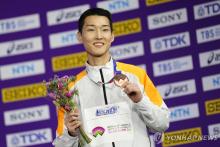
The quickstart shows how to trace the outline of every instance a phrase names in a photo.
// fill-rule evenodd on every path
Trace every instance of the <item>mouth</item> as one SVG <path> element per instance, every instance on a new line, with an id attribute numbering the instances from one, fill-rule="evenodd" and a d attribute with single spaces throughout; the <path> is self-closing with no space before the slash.
<path id="1" fill-rule="evenodd" d="M 100 48 L 105 45 L 104 44 L 103 42 L 96 42 L 92 44 L 94 45 L 94 46 L 98 48 Z"/>

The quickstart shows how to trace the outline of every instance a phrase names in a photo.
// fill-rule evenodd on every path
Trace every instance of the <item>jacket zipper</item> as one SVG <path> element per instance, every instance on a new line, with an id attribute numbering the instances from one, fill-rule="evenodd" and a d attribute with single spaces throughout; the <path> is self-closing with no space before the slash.
<path id="1" fill-rule="evenodd" d="M 105 104 L 106 106 L 108 104 L 106 92 L 105 84 L 102 84 L 103 91 Z M 102 69 L 100 69 L 101 79 L 103 83 L 105 83 L 103 74 Z M 112 143 L 112 147 L 115 147 L 115 143 L 113 141 Z"/>

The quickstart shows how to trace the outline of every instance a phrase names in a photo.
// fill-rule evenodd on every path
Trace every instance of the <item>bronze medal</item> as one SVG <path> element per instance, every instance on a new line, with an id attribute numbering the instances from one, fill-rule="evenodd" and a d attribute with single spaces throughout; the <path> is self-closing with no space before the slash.
<path id="1" fill-rule="evenodd" d="M 127 76 L 124 74 L 119 74 L 115 75 L 113 80 L 115 85 L 119 87 L 121 87 L 125 82 L 129 81 Z"/>

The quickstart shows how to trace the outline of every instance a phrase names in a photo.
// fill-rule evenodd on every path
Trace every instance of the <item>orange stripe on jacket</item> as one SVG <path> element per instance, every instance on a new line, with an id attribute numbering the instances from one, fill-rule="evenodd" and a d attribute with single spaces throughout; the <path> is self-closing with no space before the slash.
<path id="1" fill-rule="evenodd" d="M 122 70 L 122 71 L 131 73 L 134 74 L 137 78 L 138 76 L 139 81 L 144 87 L 145 92 L 146 94 L 155 105 L 161 106 L 163 101 L 161 95 L 160 96 L 159 92 L 154 85 L 146 73 L 145 70 L 144 70 L 139 67 L 133 65 L 117 62 L 117 66 L 118 70 Z"/>
<path id="2" fill-rule="evenodd" d="M 64 120 L 65 110 L 63 108 L 59 108 L 57 111 L 57 115 L 58 123 L 56 131 L 58 136 L 61 136 L 63 134 L 64 126 Z M 79 73 L 76 77 L 76 79 L 73 83 L 72 81 L 68 86 L 69 91 L 75 84 L 75 83 L 81 79 L 87 74 L 85 70 L 83 70 L 83 71 Z"/>

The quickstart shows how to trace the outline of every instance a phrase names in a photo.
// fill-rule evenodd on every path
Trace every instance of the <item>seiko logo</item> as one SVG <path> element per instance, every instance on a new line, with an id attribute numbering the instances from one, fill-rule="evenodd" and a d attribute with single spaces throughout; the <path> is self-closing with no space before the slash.
<path id="1" fill-rule="evenodd" d="M 96 116 L 100 116 L 105 115 L 114 114 L 118 112 L 118 106 L 113 106 L 111 107 L 99 109 L 96 110 Z"/>
<path id="2" fill-rule="evenodd" d="M 130 19 L 125 21 L 117 22 L 113 23 L 113 29 L 116 37 L 117 36 L 129 34 L 140 32 L 142 28 L 141 27 L 141 22 L 140 18 L 133 18 L 135 19 Z"/>
<path id="3" fill-rule="evenodd" d="M 6 135 L 7 142 L 7 146 L 13 147 L 16 146 L 20 147 L 21 146 L 27 146 L 39 144 L 48 143 L 52 141 L 52 136 L 51 129 L 47 128 L 48 129 L 44 129 L 31 131 L 15 133 Z"/>
<path id="4" fill-rule="evenodd" d="M 208 17 L 213 16 L 220 14 L 220 2 L 218 1 L 213 1 L 215 2 L 211 2 L 198 5 L 194 6 L 194 9 L 195 19 L 200 19 Z"/>
<path id="5" fill-rule="evenodd" d="M 59 22 L 65 19 L 71 19 L 75 17 L 79 17 L 81 14 L 82 13 L 81 10 L 78 10 L 70 12 L 66 12 L 66 14 L 62 9 L 59 14 L 58 14 L 56 18 L 56 22 Z"/>
<path id="6" fill-rule="evenodd" d="M 210 64 L 215 61 L 216 62 L 220 61 L 220 53 L 216 54 L 213 52 L 211 52 L 209 57 L 207 61 L 208 64 Z"/>
<path id="7" fill-rule="evenodd" d="M 183 9 L 174 10 L 166 12 L 160 13 L 161 14 L 156 14 L 148 16 L 148 21 L 149 29 L 152 30 L 150 29 L 155 29 L 164 27 L 173 25 L 187 22 L 188 20 L 187 16 L 187 12 L 185 8 L 181 8 Z"/>
<path id="8" fill-rule="evenodd" d="M 188 87 L 186 84 L 184 85 L 173 87 L 171 85 L 166 89 L 165 93 L 165 97 L 167 97 L 172 93 L 173 94 L 177 94 L 183 92 L 187 92 L 188 91 Z"/>
<path id="9" fill-rule="evenodd" d="M 10 54 L 14 51 L 15 52 L 16 51 L 27 50 L 33 48 L 33 43 L 32 42 L 20 44 L 15 44 L 13 41 L 9 46 L 7 50 L 7 53 Z"/>

